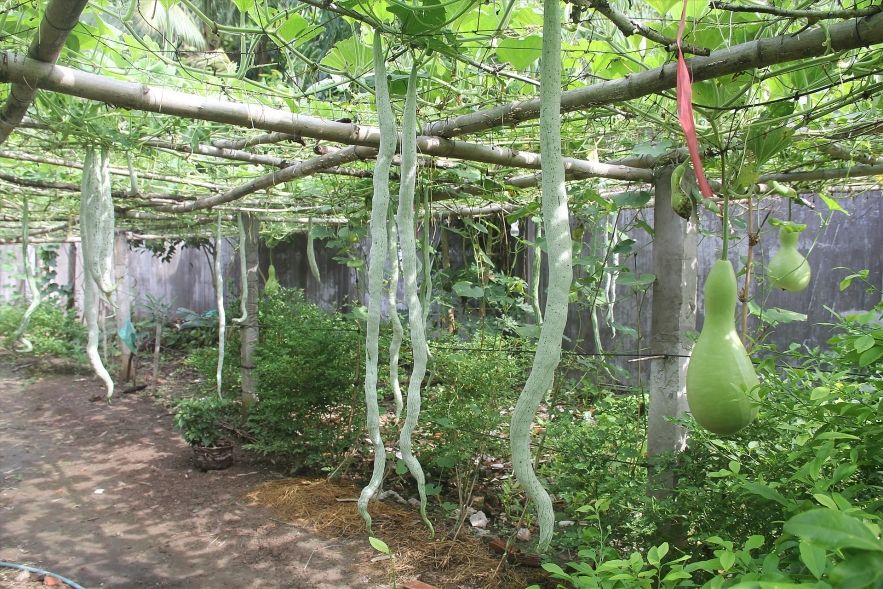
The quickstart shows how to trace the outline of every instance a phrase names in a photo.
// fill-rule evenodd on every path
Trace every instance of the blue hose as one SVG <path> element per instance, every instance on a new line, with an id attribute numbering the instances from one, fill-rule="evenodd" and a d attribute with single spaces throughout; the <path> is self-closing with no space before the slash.
<path id="1" fill-rule="evenodd" d="M 65 583 L 74 589 L 85 589 L 84 587 L 70 580 L 51 572 L 23 565 L 4 562 L 0 562 L 0 567 L 19 569 L 35 573 L 49 575 L 56 578 Z"/>

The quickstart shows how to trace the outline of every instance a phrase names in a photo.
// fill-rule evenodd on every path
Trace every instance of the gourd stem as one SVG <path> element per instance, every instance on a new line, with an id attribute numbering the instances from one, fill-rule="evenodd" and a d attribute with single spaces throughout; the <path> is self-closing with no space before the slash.
<path id="1" fill-rule="evenodd" d="M 726 178 L 726 173 L 724 156 L 722 154 L 721 159 L 721 175 L 722 181 L 723 203 L 722 230 L 723 244 L 721 256 L 721 260 L 728 260 L 729 238 L 730 234 L 729 227 L 729 187 Z"/>
<path id="2" fill-rule="evenodd" d="M 380 305 L 383 287 L 383 271 L 387 256 L 388 231 L 386 226 L 389 202 L 389 172 L 397 144 L 395 122 L 390 99 L 385 61 L 380 30 L 374 29 L 373 54 L 375 78 L 375 101 L 380 132 L 380 143 L 373 176 L 374 190 L 370 222 L 371 242 L 368 275 L 368 306 L 366 328 L 366 358 L 365 381 L 366 418 L 368 433 L 374 452 L 374 465 L 371 479 L 361 492 L 358 502 L 358 509 L 366 523 L 367 530 L 371 533 L 371 518 L 366 507 L 381 485 L 386 464 L 386 453 L 379 426 L 379 408 L 377 396 L 378 364 L 378 347 L 380 316 Z"/>

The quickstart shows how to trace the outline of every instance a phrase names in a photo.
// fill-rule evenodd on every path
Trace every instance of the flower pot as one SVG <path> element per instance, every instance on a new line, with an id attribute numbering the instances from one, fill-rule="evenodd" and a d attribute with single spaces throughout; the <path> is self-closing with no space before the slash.
<path id="1" fill-rule="evenodd" d="M 224 441 L 213 447 L 205 447 L 193 445 L 194 461 L 195 466 L 200 470 L 204 471 L 225 469 L 229 467 L 233 464 L 233 446 L 232 442 Z"/>

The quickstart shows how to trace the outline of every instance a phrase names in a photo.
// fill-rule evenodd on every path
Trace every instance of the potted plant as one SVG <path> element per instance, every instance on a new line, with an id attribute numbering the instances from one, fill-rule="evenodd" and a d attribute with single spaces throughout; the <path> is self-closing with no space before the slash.
<path id="1" fill-rule="evenodd" d="M 212 396 L 207 397 L 183 399 L 176 404 L 175 426 L 181 430 L 182 437 L 193 449 L 195 466 L 203 471 L 224 469 L 233 464 L 233 443 L 223 437 L 222 424 L 237 412 L 235 402 Z"/>

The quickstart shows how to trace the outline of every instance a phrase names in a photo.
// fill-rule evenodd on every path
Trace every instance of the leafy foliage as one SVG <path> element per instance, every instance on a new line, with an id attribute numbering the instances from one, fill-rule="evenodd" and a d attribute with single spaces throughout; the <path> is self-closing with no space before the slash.
<path id="1" fill-rule="evenodd" d="M 30 320 L 27 335 L 33 346 L 33 353 L 39 355 L 50 355 L 85 360 L 85 349 L 86 335 L 84 326 L 79 322 L 75 311 L 64 308 L 50 299 L 37 308 Z M 22 304 L 0 306 L 0 339 L 8 342 L 20 324 L 26 305 Z"/>
<path id="2" fill-rule="evenodd" d="M 232 422 L 238 414 L 238 403 L 231 400 L 220 398 L 216 394 L 203 397 L 182 399 L 176 404 L 175 425 L 181 432 L 182 437 L 187 443 L 204 447 L 213 447 L 223 438 L 222 422 Z"/>

